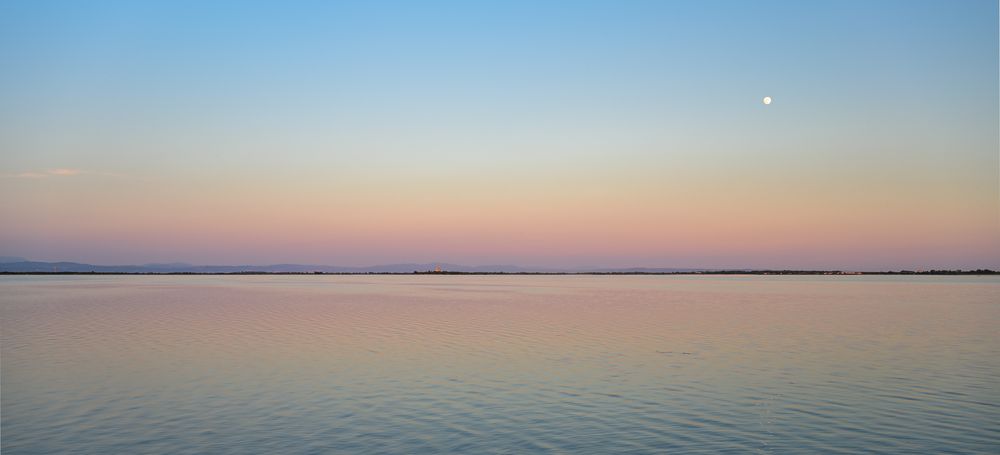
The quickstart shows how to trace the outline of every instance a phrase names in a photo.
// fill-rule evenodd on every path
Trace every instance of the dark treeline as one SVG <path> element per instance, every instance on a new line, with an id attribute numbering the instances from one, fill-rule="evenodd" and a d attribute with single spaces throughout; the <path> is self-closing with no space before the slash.
<path id="1" fill-rule="evenodd" d="M 868 271 L 862 272 L 818 270 L 721 270 L 699 271 L 657 272 L 629 271 L 615 272 L 478 272 L 444 271 L 380 272 L 273 272 L 252 270 L 233 272 L 113 272 L 91 271 L 70 271 L 64 272 L 28 271 L 22 272 L 0 271 L 0 275 L 603 275 L 611 276 L 624 275 L 996 275 L 1000 272 L 989 269 L 976 269 L 974 270 L 937 270 L 915 271 L 908 270 L 892 271 Z"/>

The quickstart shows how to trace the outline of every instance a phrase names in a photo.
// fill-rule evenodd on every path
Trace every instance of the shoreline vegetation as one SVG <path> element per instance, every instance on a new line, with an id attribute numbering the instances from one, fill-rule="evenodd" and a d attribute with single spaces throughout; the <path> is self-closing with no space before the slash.
<path id="1" fill-rule="evenodd" d="M 628 271 L 614 272 L 541 272 L 434 271 L 390 272 L 325 272 L 321 271 L 301 272 L 283 272 L 250 270 L 229 272 L 137 272 L 93 271 L 0 271 L 0 275 L 607 275 L 611 276 L 624 275 L 840 275 L 932 275 L 936 276 L 957 275 L 1000 275 L 1000 271 L 988 269 L 977 269 L 975 270 L 939 270 L 913 271 L 909 270 L 889 271 L 851 271 L 829 270 L 716 270 L 694 271 L 658 272 Z"/>

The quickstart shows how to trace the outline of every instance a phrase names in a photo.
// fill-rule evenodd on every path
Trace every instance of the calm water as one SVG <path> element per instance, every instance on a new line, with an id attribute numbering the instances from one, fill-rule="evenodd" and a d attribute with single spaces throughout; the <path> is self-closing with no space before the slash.
<path id="1" fill-rule="evenodd" d="M 45 453 L 594 453 L 1000 453 L 1000 279 L 992 277 L 863 277 L 333 276 L 119 277 L 0 277 L 0 314 L 2 325 L 2 450 L 5 455 Z"/>

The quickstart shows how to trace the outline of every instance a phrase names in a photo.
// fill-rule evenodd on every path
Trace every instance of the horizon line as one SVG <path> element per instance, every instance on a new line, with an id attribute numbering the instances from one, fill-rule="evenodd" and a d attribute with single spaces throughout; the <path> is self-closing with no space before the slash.
<path id="1" fill-rule="evenodd" d="M 910 274 L 999 273 L 991 267 L 963 267 L 887 268 L 761 267 L 689 267 L 667 266 L 575 266 L 569 267 L 547 266 L 526 266 L 515 264 L 492 264 L 472 265 L 444 262 L 402 262 L 386 263 L 367 266 L 353 266 L 283 262 L 264 264 L 195 264 L 183 262 L 157 262 L 138 264 L 99 264 L 71 261 L 37 261 L 18 256 L 0 256 L 6 261 L 0 262 L 0 273 L 7 274 L 203 274 L 207 275 L 238 274 L 452 274 L 724 274 L 740 273 L 761 274 Z M 33 264 L 35 269 L 7 269 L 18 264 Z M 58 270 L 59 264 L 76 266 L 76 270 Z M 266 270 L 274 267 L 288 267 L 296 270 Z M 117 269 L 135 268 L 140 270 L 112 270 Z M 53 270 L 40 270 L 42 265 Z M 215 268 L 228 270 L 203 270 Z"/>

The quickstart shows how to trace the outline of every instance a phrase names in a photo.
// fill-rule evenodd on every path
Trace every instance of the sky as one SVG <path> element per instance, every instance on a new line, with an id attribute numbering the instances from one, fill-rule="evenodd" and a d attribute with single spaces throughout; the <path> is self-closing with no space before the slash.
<path id="1" fill-rule="evenodd" d="M 308 263 L 357 266 L 405 262 L 438 262 L 563 267 L 726 267 L 860 269 L 1000 268 L 1000 90 L 998 86 L 998 3 L 994 1 L 498 1 L 494 2 L 0 1 L 0 255 L 118 265 L 179 261 L 200 264 Z"/>

